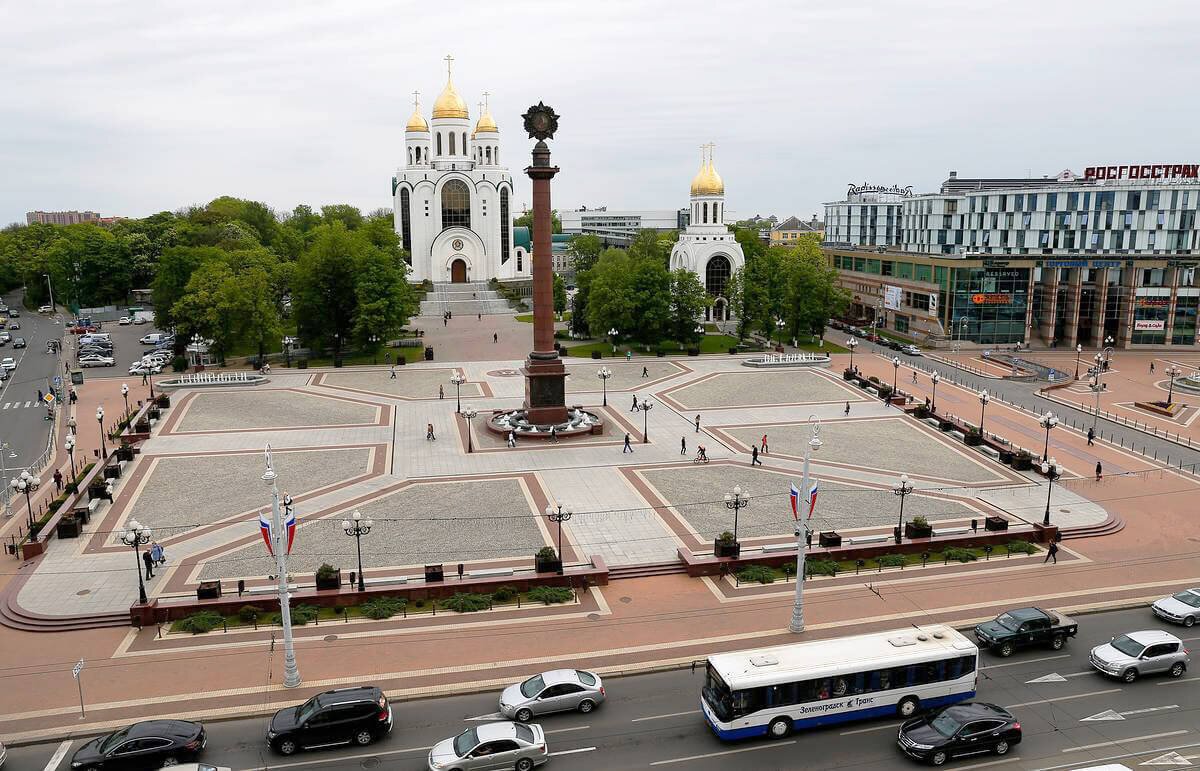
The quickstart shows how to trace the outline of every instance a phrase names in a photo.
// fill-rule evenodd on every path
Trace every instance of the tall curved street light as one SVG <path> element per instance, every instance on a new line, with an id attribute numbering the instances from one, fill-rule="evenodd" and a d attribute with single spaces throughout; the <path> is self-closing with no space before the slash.
<path id="1" fill-rule="evenodd" d="M 472 407 L 468 407 L 462 411 L 462 415 L 467 419 L 468 425 L 468 453 L 473 453 L 472 434 L 472 428 L 473 420 L 478 414 L 478 410 Z"/>
<path id="2" fill-rule="evenodd" d="M 979 399 L 981 404 L 980 435 L 984 436 L 984 421 L 986 406 L 991 398 L 985 388 L 979 395 Z"/>
<path id="3" fill-rule="evenodd" d="M 122 384 L 121 391 L 124 401 L 126 409 L 126 416 L 128 416 L 130 411 L 128 398 L 129 388 L 127 384 Z"/>
<path id="4" fill-rule="evenodd" d="M 910 481 L 907 475 L 903 474 L 900 478 L 899 482 L 893 489 L 893 493 L 900 497 L 900 505 L 898 525 L 895 534 L 895 543 L 900 544 L 902 540 L 904 521 L 903 515 L 905 498 L 914 491 L 914 486 Z"/>
<path id="5" fill-rule="evenodd" d="M 1098 416 L 1100 404 L 1100 395 L 1105 389 L 1105 385 L 1100 382 L 1099 370 L 1090 382 L 1090 388 L 1095 398 L 1095 406 L 1093 416 L 1093 420 L 1092 431 L 1095 432 L 1098 424 Z"/>
<path id="6" fill-rule="evenodd" d="M 777 330 L 779 334 L 779 342 L 780 346 L 783 346 L 783 330 L 786 325 L 785 321 L 781 318 L 777 318 L 775 325 Z"/>
<path id="7" fill-rule="evenodd" d="M 740 486 L 735 486 L 731 493 L 724 494 L 724 503 L 726 507 L 734 512 L 734 526 L 733 533 L 735 546 L 739 543 L 737 536 L 738 531 L 739 513 L 741 509 L 747 507 L 750 501 L 748 497 Z"/>
<path id="8" fill-rule="evenodd" d="M 1111 365 L 1111 358 L 1114 352 L 1113 344 L 1115 343 L 1114 339 L 1111 335 L 1104 338 L 1104 368 L 1107 370 Z"/>
<path id="9" fill-rule="evenodd" d="M 569 509 L 564 510 L 561 504 L 556 506 L 547 503 L 544 512 L 548 520 L 557 524 L 557 540 L 558 544 L 557 551 L 558 561 L 559 565 L 557 573 L 563 575 L 563 557 L 562 546 L 563 522 L 569 521 L 574 513 Z"/>
<path id="10" fill-rule="evenodd" d="M 35 520 L 32 512 L 31 499 L 31 493 L 33 485 L 33 477 L 27 470 L 23 470 L 18 477 L 11 480 L 10 485 L 12 489 L 15 493 L 23 493 L 27 500 L 27 523 L 28 529 L 31 534 L 35 526 Z"/>
<path id="11" fill-rule="evenodd" d="M 96 413 L 96 418 L 98 422 L 100 430 L 100 436 L 102 447 L 102 457 L 107 458 L 107 451 L 104 436 L 104 431 L 103 422 L 105 413 L 103 407 L 104 406 L 98 406 Z"/>
<path id="12" fill-rule="evenodd" d="M 1062 469 L 1054 458 L 1050 458 L 1048 461 L 1044 460 L 1040 467 L 1043 474 L 1047 477 L 1048 483 L 1047 501 L 1042 526 L 1050 526 L 1050 516 L 1051 494 L 1054 481 L 1058 479 L 1063 475 Z"/>
<path id="13" fill-rule="evenodd" d="M 64 441 L 64 447 L 68 453 L 71 469 L 73 483 L 77 484 L 77 476 L 73 458 L 73 454 L 76 444 L 76 439 L 74 434 L 68 434 Z"/>
<path id="14" fill-rule="evenodd" d="M 900 365 L 900 361 L 898 357 L 894 357 L 892 362 L 894 367 L 894 373 L 893 388 L 890 396 L 893 398 L 897 395 L 898 379 L 898 370 Z"/>
<path id="15" fill-rule="evenodd" d="M 931 409 L 936 413 L 936 387 L 940 379 L 939 373 L 935 371 L 931 374 L 932 392 L 932 405 Z"/>
<path id="16" fill-rule="evenodd" d="M 850 362 L 849 367 L 853 372 L 853 362 L 854 350 L 859 345 L 858 340 L 852 337 L 847 339 L 846 346 L 850 352 Z"/>
<path id="17" fill-rule="evenodd" d="M 606 390 L 607 380 L 611 378 L 613 373 L 609 368 L 602 366 L 597 373 L 597 377 L 601 379 L 603 391 L 603 406 L 607 406 L 607 388 Z"/>
<path id="18" fill-rule="evenodd" d="M 464 375 L 456 371 L 450 378 L 450 382 L 456 386 L 456 413 L 461 413 L 461 385 L 467 381 Z"/>
<path id="19" fill-rule="evenodd" d="M 266 470 L 261 478 L 271 490 L 272 498 L 272 515 L 273 555 L 276 565 L 276 575 L 281 612 L 280 617 L 284 640 L 284 687 L 298 687 L 301 682 L 295 655 L 290 610 L 290 597 L 288 589 L 287 552 L 288 540 L 280 510 L 280 496 L 276 482 L 277 475 L 272 466 L 271 451 L 269 443 L 265 449 L 266 463 Z"/>
<path id="20" fill-rule="evenodd" d="M 610 338 L 610 342 L 612 346 L 612 352 L 615 356 L 617 349 L 617 336 L 619 335 L 619 331 L 615 327 L 608 330 L 608 335 Z"/>
<path id="21" fill-rule="evenodd" d="M 120 538 L 124 544 L 133 548 L 135 555 L 135 571 L 138 576 L 139 604 L 144 605 L 148 602 L 143 577 L 143 567 L 140 555 L 140 547 L 150 542 L 152 535 L 151 529 L 142 525 L 135 520 L 128 521 L 127 529 L 121 533 Z"/>
<path id="22" fill-rule="evenodd" d="M 1043 456 L 1042 460 L 1046 461 L 1048 457 L 1048 443 L 1050 431 L 1060 423 L 1059 419 L 1048 411 L 1040 420 L 1039 425 L 1046 430 Z"/>
<path id="23" fill-rule="evenodd" d="M 1077 380 L 1079 379 L 1079 372 L 1080 358 L 1082 351 L 1082 345 L 1077 343 L 1076 348 L 1076 361 L 1075 374 L 1074 379 Z"/>
<path id="24" fill-rule="evenodd" d="M 354 510 L 351 519 L 342 520 L 342 527 L 346 535 L 355 538 L 356 544 L 358 570 L 357 575 L 357 587 L 359 592 L 365 592 L 365 582 L 363 572 L 361 552 L 361 537 L 368 534 L 373 526 L 373 519 L 369 518 L 363 520 L 360 511 Z"/>
<path id="25" fill-rule="evenodd" d="M 797 566 L 793 609 L 788 631 L 799 633 L 804 630 L 803 585 L 804 581 L 808 526 L 806 522 L 802 525 L 798 522 L 796 527 L 797 549 Z M 820 449 L 822 445 L 819 435 L 821 427 L 820 420 L 814 415 L 810 415 L 808 419 L 812 426 L 811 436 L 805 447 L 802 481 L 803 495 L 811 496 L 810 477 L 809 469 L 811 453 Z"/>
<path id="26" fill-rule="evenodd" d="M 1183 372 L 1175 365 L 1173 364 L 1165 370 L 1165 374 L 1169 377 L 1169 391 L 1167 403 L 1169 407 L 1173 402 L 1173 388 L 1175 383 L 1175 379 Z"/>
<path id="27" fill-rule="evenodd" d="M 647 399 L 645 397 L 641 403 L 640 408 L 643 412 L 644 420 L 643 443 L 648 443 L 648 413 L 654 405 Z"/>

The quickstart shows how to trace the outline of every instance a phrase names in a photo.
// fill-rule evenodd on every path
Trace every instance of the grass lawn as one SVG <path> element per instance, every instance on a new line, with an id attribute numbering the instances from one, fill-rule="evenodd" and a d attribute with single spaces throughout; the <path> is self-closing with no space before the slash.
<path id="1" fill-rule="evenodd" d="M 728 335 L 703 335 L 699 346 L 701 354 L 727 354 L 729 348 L 736 346 L 738 342 L 736 338 Z M 599 351 L 606 357 L 612 357 L 612 345 L 605 340 L 573 346 L 567 348 L 567 356 L 590 358 L 593 351 Z M 632 350 L 634 356 L 655 356 L 655 346 L 648 350 L 640 346 L 623 345 L 617 345 L 617 358 L 625 357 L 626 351 Z M 666 355 L 686 355 L 686 348 L 672 347 L 663 349 Z"/>
<path id="2" fill-rule="evenodd" d="M 526 314 L 520 314 L 515 316 L 515 321 L 526 323 L 533 323 L 533 313 L 528 313 Z M 572 311 L 566 311 L 561 318 L 556 318 L 556 321 L 563 322 L 569 322 L 572 316 Z"/>
<path id="3" fill-rule="evenodd" d="M 402 356 L 407 362 L 415 362 L 423 360 L 424 346 L 407 346 L 400 348 L 391 348 L 382 350 L 375 354 L 360 352 L 347 352 L 342 355 L 343 366 L 380 365 L 386 364 L 385 357 L 385 352 L 391 352 L 393 361 Z M 328 367 L 333 366 L 333 357 L 309 357 L 308 362 L 308 367 Z M 293 368 L 298 358 L 293 356 Z"/>

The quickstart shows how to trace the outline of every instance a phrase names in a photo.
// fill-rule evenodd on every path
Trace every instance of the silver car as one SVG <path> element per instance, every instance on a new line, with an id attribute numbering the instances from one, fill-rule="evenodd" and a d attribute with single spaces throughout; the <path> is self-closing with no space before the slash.
<path id="1" fill-rule="evenodd" d="M 529 722 L 534 716 L 555 712 L 575 710 L 587 714 L 605 699 L 605 690 L 599 676 L 591 672 L 572 669 L 559 669 L 538 674 L 522 682 L 505 688 L 499 699 L 499 711 L 506 717 L 521 722 Z"/>
<path id="2" fill-rule="evenodd" d="M 1137 679 L 1140 675 L 1165 673 L 1173 677 L 1180 677 L 1186 670 L 1191 657 L 1180 639 L 1164 631 L 1147 630 L 1128 633 L 1114 638 L 1108 643 L 1097 646 L 1090 652 L 1090 661 L 1093 667 L 1103 673 L 1118 678 L 1128 683 Z"/>
<path id="3" fill-rule="evenodd" d="M 1191 628 L 1200 617 L 1200 588 L 1191 588 L 1161 599 L 1152 604 L 1152 610 L 1159 618 Z"/>
<path id="4" fill-rule="evenodd" d="M 505 721 L 484 724 L 470 728 L 453 738 L 442 740 L 433 746 L 428 757 L 428 768 L 432 771 L 473 771 L 477 769 L 515 769 L 519 771 L 527 771 L 548 761 L 549 754 L 542 728 L 536 724 L 525 724 Z"/>

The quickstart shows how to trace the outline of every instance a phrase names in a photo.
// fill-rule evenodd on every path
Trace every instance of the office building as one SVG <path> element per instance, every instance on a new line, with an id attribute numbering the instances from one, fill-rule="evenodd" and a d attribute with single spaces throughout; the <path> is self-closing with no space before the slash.
<path id="1" fill-rule="evenodd" d="M 102 219 L 112 221 L 118 218 L 101 218 L 97 212 L 91 211 L 58 211 L 52 212 L 38 211 L 26 212 L 27 224 L 43 224 L 70 225 L 91 222 L 99 223 Z"/>
<path id="2" fill-rule="evenodd" d="M 664 232 L 686 229 L 690 221 L 688 209 L 668 210 L 609 210 L 605 207 L 591 209 L 585 208 L 559 212 L 563 233 L 572 235 L 587 234 L 598 236 L 607 246 L 623 247 L 628 245 L 641 230 L 648 229 Z"/>

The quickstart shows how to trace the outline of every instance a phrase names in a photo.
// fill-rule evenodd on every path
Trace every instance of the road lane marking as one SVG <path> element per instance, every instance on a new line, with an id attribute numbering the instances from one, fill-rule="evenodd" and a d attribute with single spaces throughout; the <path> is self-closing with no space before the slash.
<path id="1" fill-rule="evenodd" d="M 850 735 L 877 731 L 889 729 L 896 729 L 899 724 L 886 724 L 888 725 L 875 726 L 867 728 L 863 728 L 839 732 L 839 735 Z"/>
<path id="2" fill-rule="evenodd" d="M 546 735 L 552 734 L 577 731 L 589 729 L 591 725 L 584 725 L 586 726 L 581 726 L 569 728 L 556 729 L 544 731 Z"/>
<path id="3" fill-rule="evenodd" d="M 1156 685 L 1171 685 L 1190 682 L 1200 681 L 1200 677 L 1192 677 L 1190 678 L 1178 678 L 1170 680 L 1157 682 Z"/>
<path id="4" fill-rule="evenodd" d="M 1198 742 L 1183 744 L 1135 752 L 1130 752 L 1118 755 L 1088 759 L 1091 763 L 1096 764 L 1143 756 L 1158 752 L 1191 749 L 1200 746 Z M 1038 768 L 1036 771 L 1057 771 L 1061 769 L 1076 768 L 1081 761 L 1076 761 L 1065 764 Z"/>
<path id="5" fill-rule="evenodd" d="M 1047 675 L 1042 676 L 1026 681 L 1025 684 L 1032 684 L 1058 682 L 1066 682 L 1066 678 L 1056 673 L 1052 673 Z"/>
<path id="6" fill-rule="evenodd" d="M 594 751 L 598 748 L 594 746 L 593 747 L 579 748 L 563 751 L 548 753 L 552 757 Z"/>
<path id="7" fill-rule="evenodd" d="M 701 713 L 700 709 L 680 712 L 671 713 L 632 719 L 631 722 L 638 722 L 682 716 L 697 714 Z"/>
<path id="8" fill-rule="evenodd" d="M 1062 654 L 1051 656 L 1026 660 L 1015 661 L 1006 663 L 989 665 L 978 668 L 981 670 L 988 670 L 1008 667 L 1042 662 L 1064 658 L 1069 658 L 1071 654 Z"/>
<path id="9" fill-rule="evenodd" d="M 761 750 L 796 744 L 798 740 L 791 740 L 783 742 L 777 742 L 770 744 L 749 747 L 738 749 L 664 760 L 650 763 L 650 766 L 656 766 L 697 760 L 715 757 L 724 756 L 746 752 Z"/>
<path id="10" fill-rule="evenodd" d="M 59 746 L 45 766 L 44 771 L 56 771 L 72 743 L 72 740 L 64 740 Z"/>
<path id="11" fill-rule="evenodd" d="M 1189 732 L 1186 730 L 1181 730 L 1119 739 L 1110 741 L 1078 746 L 1061 750 L 1064 753 L 1075 752 L 1103 747 L 1123 744 L 1136 741 L 1141 741 L 1185 734 Z"/>
<path id="12" fill-rule="evenodd" d="M 500 720 L 504 719 L 504 716 L 498 712 L 494 712 L 484 715 L 464 718 L 464 721 Z"/>
<path id="13" fill-rule="evenodd" d="M 1010 709 L 1047 703 L 1052 703 L 1062 701 L 1120 692 L 1120 688 L 1104 690 L 1094 692 L 1050 698 L 1009 705 L 1005 705 L 1005 709 Z"/>
<path id="14" fill-rule="evenodd" d="M 299 761 L 290 763 L 277 763 L 267 767 L 257 767 L 243 770 L 247 771 L 272 771 L 276 769 L 298 767 L 353 760 L 389 755 L 402 754 L 416 752 L 424 752 L 430 750 L 433 746 L 425 746 L 385 751 L 381 751 L 351 755 L 339 756 L 335 758 L 328 757 L 318 760 Z"/>

